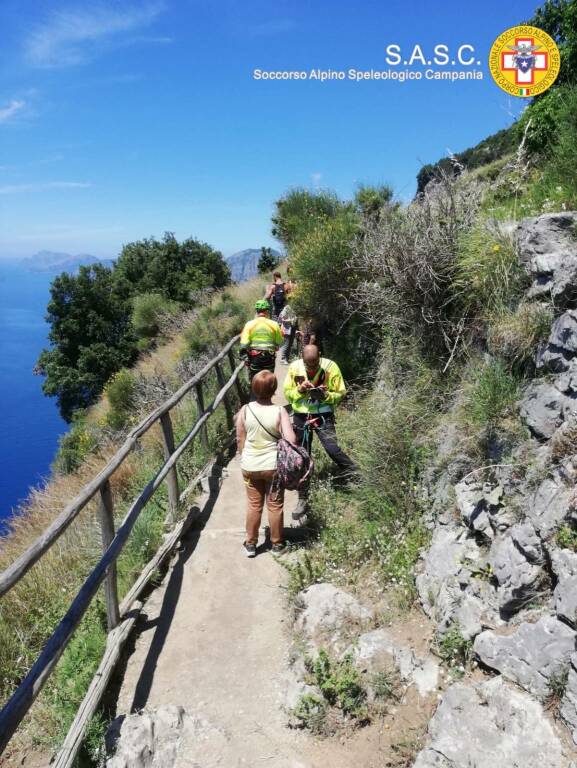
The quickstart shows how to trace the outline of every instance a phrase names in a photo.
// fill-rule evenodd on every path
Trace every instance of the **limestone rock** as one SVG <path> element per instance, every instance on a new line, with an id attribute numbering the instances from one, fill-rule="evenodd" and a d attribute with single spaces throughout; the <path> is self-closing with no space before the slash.
<path id="1" fill-rule="evenodd" d="M 111 724 L 107 738 L 116 742 L 116 755 L 107 762 L 107 768 L 170 768 L 175 763 L 184 725 L 185 711 L 181 706 L 167 706 L 148 713 L 137 714 L 118 719 Z"/>
<path id="2" fill-rule="evenodd" d="M 348 644 L 352 628 L 364 627 L 373 617 L 372 611 L 363 606 L 355 597 L 329 583 L 323 583 L 310 586 L 299 594 L 299 600 L 303 607 L 296 622 L 296 629 L 303 637 L 310 651 L 315 652 L 324 647 L 335 653 L 341 652 Z"/>
<path id="3" fill-rule="evenodd" d="M 207 742 L 209 736 L 216 753 L 221 751 L 227 740 L 226 733 L 201 718 L 190 715 L 180 706 L 167 705 L 156 709 L 118 718 L 111 723 L 106 735 L 107 751 L 116 753 L 106 762 L 107 768 L 174 768 L 185 765 L 215 768 L 220 763 L 215 756 L 209 758 L 203 751 L 203 743 Z M 202 762 L 195 762 L 205 757 Z"/>
<path id="4" fill-rule="evenodd" d="M 527 515 L 535 528 L 543 539 L 550 537 L 566 518 L 572 514 L 571 501 L 575 491 L 575 483 L 577 479 L 577 469 L 574 459 L 567 459 L 560 466 L 556 468 L 541 482 L 527 508 Z"/>
<path id="5" fill-rule="evenodd" d="M 570 362 L 577 352 L 577 311 L 569 310 L 561 315 L 553 324 L 550 335 L 547 341 L 538 352 L 536 358 L 537 369 L 543 368 L 549 371 L 557 373 L 566 371 L 570 367 Z"/>
<path id="6" fill-rule="evenodd" d="M 558 549 L 551 552 L 551 560 L 552 568 L 558 580 L 554 592 L 555 608 L 557 615 L 565 619 L 575 626 L 577 623 L 577 553 L 571 551 L 566 549 Z"/>
<path id="7" fill-rule="evenodd" d="M 303 696 L 308 695 L 317 696 L 321 701 L 322 697 L 320 692 L 316 687 L 309 685 L 295 676 L 290 676 L 287 680 L 282 703 L 282 707 L 287 716 L 287 724 L 291 727 L 296 727 L 300 726 L 300 722 L 294 717 L 294 711 L 297 707 Z"/>
<path id="8" fill-rule="evenodd" d="M 383 629 L 377 629 L 362 634 L 357 640 L 355 645 L 350 647 L 346 653 L 352 653 L 354 663 L 358 670 L 372 674 L 379 672 L 392 670 L 395 666 L 394 657 L 395 644 L 387 631 Z"/>
<path id="9" fill-rule="evenodd" d="M 522 419 L 537 438 L 544 440 L 550 439 L 565 419 L 565 411 L 571 406 L 568 397 L 561 392 L 550 382 L 535 381 L 528 386 L 522 399 L 519 404 L 519 412 Z"/>
<path id="10" fill-rule="evenodd" d="M 496 533 L 503 531 L 514 523 L 514 517 L 504 504 L 504 490 L 502 485 L 475 480 L 466 480 L 459 483 L 455 486 L 456 503 L 463 518 L 470 528 L 492 539 Z"/>
<path id="11" fill-rule="evenodd" d="M 532 624 L 524 623 L 511 635 L 501 636 L 490 630 L 481 633 L 476 639 L 474 645 L 475 652 L 485 665 L 500 672 L 509 679 L 517 683 L 527 691 L 543 698 L 548 695 L 550 678 L 561 674 L 567 669 L 571 655 L 575 650 L 576 633 L 565 624 L 554 617 L 547 616 Z"/>
<path id="12" fill-rule="evenodd" d="M 420 571 L 416 577 L 416 584 L 422 606 L 429 617 L 435 617 L 437 600 L 443 586 L 448 579 L 456 576 L 462 569 L 465 562 L 476 562 L 479 558 L 479 549 L 474 539 L 469 537 L 466 530 L 455 526 L 440 526 L 434 531 L 430 547 L 424 555 L 420 564 Z"/>
<path id="13" fill-rule="evenodd" d="M 497 592 L 500 608 L 506 615 L 520 609 L 545 575 L 543 567 L 544 557 L 541 541 L 535 530 L 530 522 L 514 524 L 505 534 L 494 541 L 489 554 L 489 561 L 499 585 Z"/>
<path id="14" fill-rule="evenodd" d="M 413 768 L 496 768 L 503 766 L 513 768 L 570 768 L 570 763 L 564 755 L 562 746 L 540 704 L 528 695 L 509 686 L 500 677 L 471 686 L 457 682 L 447 690 L 429 725 L 429 743 L 418 755 Z"/>
<path id="15" fill-rule="evenodd" d="M 560 712 L 561 717 L 572 731 L 573 740 L 577 745 L 577 654 L 572 655 L 568 674 L 566 690 L 563 699 L 561 703 Z"/>
<path id="16" fill-rule="evenodd" d="M 419 658 L 411 649 L 398 645 L 384 628 L 362 634 L 358 639 L 356 645 L 349 649 L 352 654 L 354 663 L 359 671 L 371 674 L 396 668 L 401 678 L 410 684 L 414 684 L 420 695 L 424 696 L 436 690 L 438 683 L 440 671 L 438 663 L 431 657 Z"/>
<path id="17" fill-rule="evenodd" d="M 561 307 L 577 295 L 577 241 L 574 234 L 574 228 L 577 222 L 577 212 L 557 212 L 526 219 L 519 224 L 516 235 L 517 246 L 521 262 L 533 280 L 529 293 L 530 298 L 540 297 L 551 298 Z"/>

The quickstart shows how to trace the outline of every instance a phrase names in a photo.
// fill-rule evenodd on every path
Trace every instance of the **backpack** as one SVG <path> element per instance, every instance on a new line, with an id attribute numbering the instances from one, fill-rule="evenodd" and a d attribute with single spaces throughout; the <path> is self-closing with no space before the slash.
<path id="1" fill-rule="evenodd" d="M 281 437 L 277 445 L 277 475 L 280 486 L 288 490 L 298 490 L 308 479 L 312 473 L 314 465 L 312 459 L 304 447 L 292 445 L 289 441 Z"/>
<path id="2" fill-rule="evenodd" d="M 298 490 L 309 478 L 314 468 L 314 464 L 312 459 L 304 447 L 294 445 L 284 438 L 281 432 L 281 436 L 277 443 L 277 479 L 279 486 L 287 490 Z M 272 438 L 277 439 L 262 423 L 248 404 L 246 406 L 259 424 Z"/>
<path id="3" fill-rule="evenodd" d="M 272 299 L 274 306 L 276 310 L 277 314 L 282 310 L 286 302 L 285 287 L 285 283 L 275 283 L 274 287 L 274 291 Z"/>

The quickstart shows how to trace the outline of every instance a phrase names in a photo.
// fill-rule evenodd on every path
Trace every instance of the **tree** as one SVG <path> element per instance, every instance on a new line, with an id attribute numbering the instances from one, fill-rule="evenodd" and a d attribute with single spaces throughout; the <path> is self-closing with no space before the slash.
<path id="1" fill-rule="evenodd" d="M 555 40 L 560 50 L 561 58 L 561 67 L 559 75 L 554 87 L 567 83 L 574 83 L 577 69 L 577 0 L 547 0 L 536 10 L 534 15 L 527 23 L 545 31 Z"/>
<path id="2" fill-rule="evenodd" d="M 278 264 L 278 260 L 273 253 L 272 248 L 262 246 L 261 249 L 261 253 L 258 264 L 258 271 L 261 275 L 269 272 L 275 268 Z"/>
<path id="3" fill-rule="evenodd" d="M 160 293 L 167 299 L 179 302 L 186 307 L 192 305 L 191 294 L 199 289 L 224 287 L 230 283 L 230 271 L 220 252 L 213 250 L 208 244 L 189 238 L 179 243 L 172 233 L 166 232 L 162 240 L 148 238 L 125 245 L 116 263 L 114 274 L 115 279 L 125 292 L 131 295 L 150 293 Z"/>
<path id="4" fill-rule="evenodd" d="M 47 320 L 50 324 L 49 340 L 53 348 L 42 351 L 37 364 L 37 371 L 46 377 L 42 387 L 45 394 L 56 397 L 63 419 L 70 421 L 75 410 L 86 407 L 94 401 L 111 375 L 122 367 L 132 363 L 136 355 L 135 339 L 130 324 L 131 305 L 128 296 L 123 292 L 114 279 L 112 270 L 99 264 L 80 267 L 78 275 L 64 273 L 54 279 L 50 288 L 51 297 L 47 309 Z"/>
<path id="5" fill-rule="evenodd" d="M 49 337 L 52 348 L 41 353 L 36 370 L 46 377 L 43 387 L 45 394 L 56 397 L 63 417 L 69 421 L 76 410 L 85 408 L 95 400 L 112 375 L 135 360 L 139 349 L 147 346 L 146 340 L 157 333 L 161 315 L 194 305 L 194 292 L 207 288 L 218 289 L 230 284 L 230 271 L 219 252 L 191 237 L 180 244 L 172 233 L 166 233 L 161 241 L 153 238 L 133 242 L 125 246 L 112 270 L 99 264 L 81 267 L 77 276 L 64 273 L 53 280 L 47 318 L 51 326 Z"/>

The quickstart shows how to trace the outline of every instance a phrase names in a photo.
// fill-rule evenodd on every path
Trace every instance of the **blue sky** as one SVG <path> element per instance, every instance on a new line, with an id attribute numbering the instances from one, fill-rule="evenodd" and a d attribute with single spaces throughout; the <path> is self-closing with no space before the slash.
<path id="1" fill-rule="evenodd" d="M 391 183 L 402 200 L 413 196 L 418 167 L 451 151 L 460 151 L 510 123 L 523 107 L 523 100 L 509 97 L 491 81 L 486 62 L 491 43 L 503 30 L 530 17 L 537 4 L 523 0 L 433 3 L 422 0 L 275 0 L 155 0 L 70 3 L 41 0 L 2 0 L 0 16 L 0 258 L 30 255 L 41 249 L 91 253 L 103 257 L 115 257 L 125 242 L 171 230 L 180 238 L 193 235 L 228 253 L 242 248 L 274 243 L 269 232 L 273 201 L 291 186 L 330 187 L 346 198 L 358 183 Z M 253 70 L 370 69 L 403 69 L 385 64 L 386 45 L 401 44 L 404 56 L 418 43 L 427 51 L 435 44 L 474 45 L 485 79 L 464 82 L 318 81 L 254 81 Z"/>

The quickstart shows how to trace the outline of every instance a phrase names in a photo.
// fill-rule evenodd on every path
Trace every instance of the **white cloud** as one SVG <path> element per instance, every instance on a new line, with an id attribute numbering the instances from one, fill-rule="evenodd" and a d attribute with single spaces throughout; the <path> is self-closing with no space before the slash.
<path id="1" fill-rule="evenodd" d="M 162 10 L 162 5 L 146 3 L 141 6 L 120 8 L 110 5 L 97 5 L 91 8 L 80 8 L 53 12 L 45 22 L 32 31 L 24 46 L 26 58 L 34 67 L 60 67 L 81 64 L 93 57 L 97 52 L 98 46 L 109 44 L 124 33 L 133 32 L 152 23 Z"/>
<path id="2" fill-rule="evenodd" d="M 65 190 L 70 189 L 88 188 L 92 186 L 90 182 L 60 181 L 50 181 L 48 182 L 37 182 L 13 184 L 0 186 L 0 195 L 18 194 L 24 192 L 34 192 L 55 189 Z"/>
<path id="3" fill-rule="evenodd" d="M 19 112 L 26 106 L 24 100 L 12 99 L 7 106 L 0 108 L 0 123 L 3 123 L 9 120 L 15 115 Z"/>
<path id="4" fill-rule="evenodd" d="M 315 172 L 311 174 L 311 179 L 314 186 L 318 188 L 320 185 L 322 178 L 322 173 L 319 172 Z"/>

